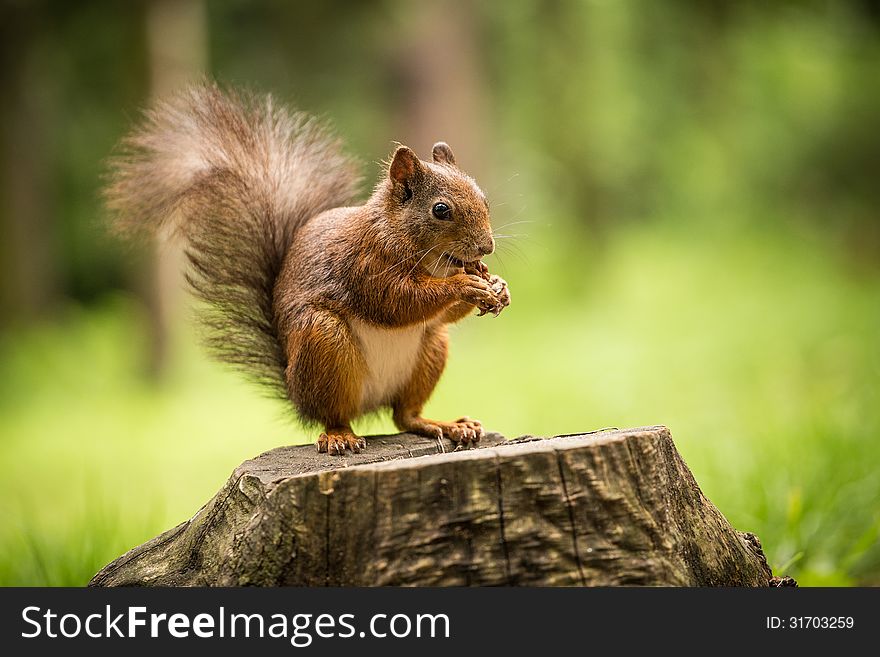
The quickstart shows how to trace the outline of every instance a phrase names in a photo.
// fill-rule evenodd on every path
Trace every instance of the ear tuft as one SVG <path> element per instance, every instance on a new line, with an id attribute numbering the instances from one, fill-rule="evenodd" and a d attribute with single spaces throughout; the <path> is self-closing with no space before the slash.
<path id="1" fill-rule="evenodd" d="M 452 150 L 448 144 L 442 141 L 435 143 L 432 149 L 432 156 L 435 163 L 454 165 L 456 164 L 454 155 Z"/>
<path id="2" fill-rule="evenodd" d="M 422 165 L 416 154 L 409 148 L 405 146 L 399 146 L 394 153 L 389 169 L 389 176 L 395 183 L 404 184 L 412 180 L 415 176 L 421 172 Z"/>

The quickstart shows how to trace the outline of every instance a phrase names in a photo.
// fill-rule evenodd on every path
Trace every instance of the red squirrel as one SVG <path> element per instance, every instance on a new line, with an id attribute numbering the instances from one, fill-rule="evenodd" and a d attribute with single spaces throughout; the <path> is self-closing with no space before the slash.
<path id="1" fill-rule="evenodd" d="M 474 180 L 459 169 L 450 146 L 440 141 L 432 147 L 432 161 L 422 161 L 406 145 L 397 147 L 371 196 L 359 206 L 354 203 L 361 177 L 353 160 L 344 153 L 340 141 L 312 117 L 280 108 L 271 98 L 220 89 L 210 82 L 191 87 L 148 111 L 143 122 L 125 138 L 113 159 L 105 196 L 120 233 L 176 234 L 184 241 L 189 286 L 204 306 L 201 315 L 211 353 L 290 401 L 303 422 L 324 428 L 317 441 L 317 451 L 337 455 L 364 450 L 367 442 L 350 428 L 353 420 L 376 409 L 391 408 L 398 429 L 436 438 L 446 437 L 464 447 L 484 436 L 481 422 L 464 417 L 451 422 L 426 419 L 421 413 L 445 366 L 448 349 L 447 327 L 476 309 L 496 315 L 511 302 L 507 284 L 480 261 L 495 248 L 487 199 Z"/>

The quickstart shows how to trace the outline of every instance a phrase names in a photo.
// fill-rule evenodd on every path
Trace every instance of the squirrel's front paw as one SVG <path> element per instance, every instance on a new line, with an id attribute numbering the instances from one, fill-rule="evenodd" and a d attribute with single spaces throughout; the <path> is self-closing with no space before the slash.
<path id="1" fill-rule="evenodd" d="M 486 310 L 481 309 L 480 316 L 490 311 L 496 316 L 505 308 L 510 304 L 510 294 L 508 285 L 506 281 L 497 275 L 491 275 L 489 279 L 490 288 L 497 298 L 497 302 L 496 306 L 490 309 Z"/>
<path id="2" fill-rule="evenodd" d="M 457 274 L 455 277 L 459 286 L 460 299 L 465 302 L 475 306 L 480 310 L 481 315 L 487 312 L 494 312 L 495 308 L 499 306 L 499 300 L 488 281 L 477 275 L 473 274 Z"/>
<path id="3" fill-rule="evenodd" d="M 470 262 L 465 264 L 464 269 L 465 273 L 475 275 L 487 281 L 489 281 L 491 277 L 488 267 L 483 262 L 478 260 L 479 261 Z"/>

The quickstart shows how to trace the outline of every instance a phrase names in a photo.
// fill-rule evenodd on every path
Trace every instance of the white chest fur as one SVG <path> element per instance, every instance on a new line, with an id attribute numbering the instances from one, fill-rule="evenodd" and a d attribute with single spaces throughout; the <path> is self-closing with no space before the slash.
<path id="1" fill-rule="evenodd" d="M 391 329 L 376 326 L 353 318 L 350 322 L 350 326 L 359 343 L 366 366 L 366 372 L 362 386 L 361 411 L 368 412 L 388 403 L 409 379 L 417 361 L 425 329 L 421 324 L 408 327 Z"/>

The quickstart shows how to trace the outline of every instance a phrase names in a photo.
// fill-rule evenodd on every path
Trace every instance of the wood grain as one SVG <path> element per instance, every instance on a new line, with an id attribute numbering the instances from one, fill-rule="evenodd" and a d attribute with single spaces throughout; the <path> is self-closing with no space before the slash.
<path id="1" fill-rule="evenodd" d="M 142 585 L 374 586 L 379 585 L 481 586 L 490 585 L 564 586 L 605 585 L 768 586 L 772 576 L 756 536 L 735 531 L 701 491 L 664 427 L 649 427 L 543 439 L 530 436 L 507 442 L 498 434 L 488 434 L 479 448 L 455 452 L 450 444 L 406 434 L 368 438 L 367 452 L 340 458 L 315 453 L 313 446 L 282 447 L 239 465 L 225 485 L 191 520 L 128 552 L 101 570 L 90 583 L 95 586 Z"/>

